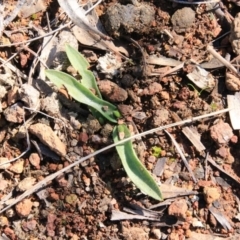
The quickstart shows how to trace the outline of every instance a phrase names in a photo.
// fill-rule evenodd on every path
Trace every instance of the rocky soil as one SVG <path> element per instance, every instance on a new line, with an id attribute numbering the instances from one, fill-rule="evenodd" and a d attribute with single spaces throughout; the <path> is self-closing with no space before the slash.
<path id="1" fill-rule="evenodd" d="M 238 109 L 240 84 L 239 72 L 240 36 L 240 9 L 238 1 L 228 1 L 209 3 L 167 1 L 107 0 L 101 2 L 89 13 L 85 14 L 90 5 L 82 0 L 79 10 L 69 11 L 69 7 L 59 0 L 19 1 L 11 0 L 0 7 L 2 13 L 0 59 L 0 239 L 23 239 L 120 240 L 150 240 L 240 239 L 240 191 L 239 112 L 234 116 L 227 110 L 215 115 L 211 113 L 226 109 L 231 105 Z M 139 158 L 158 183 L 164 198 L 162 202 L 157 201 L 141 192 L 129 179 L 114 148 L 92 157 L 65 171 L 67 166 L 111 144 L 113 125 L 109 122 L 102 122 L 93 115 L 88 107 L 74 100 L 64 86 L 59 90 L 45 77 L 45 69 L 50 68 L 68 73 L 81 81 L 81 77 L 70 64 L 65 53 L 67 43 L 82 53 L 89 63 L 103 98 L 117 106 L 123 117 L 122 121 L 131 123 L 133 134 L 168 125 L 165 130 L 156 131 L 133 141 L 134 148 Z M 198 117 L 203 117 L 184 125 L 180 121 Z"/>

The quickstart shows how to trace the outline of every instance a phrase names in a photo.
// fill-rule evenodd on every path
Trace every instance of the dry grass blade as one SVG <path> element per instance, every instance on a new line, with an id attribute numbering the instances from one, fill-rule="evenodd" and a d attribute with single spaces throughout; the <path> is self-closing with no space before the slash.
<path id="1" fill-rule="evenodd" d="M 113 221 L 130 220 L 136 219 L 145 220 L 150 220 L 155 221 L 159 220 L 159 219 L 147 217 L 142 215 L 129 214 L 121 211 L 116 210 L 112 210 L 111 219 L 109 220 Z"/>
<path id="2" fill-rule="evenodd" d="M 76 0 L 68 1 L 62 0 L 58 0 L 58 2 L 62 9 L 63 9 L 76 25 L 84 29 L 93 31 L 93 32 L 106 39 L 110 38 L 109 37 L 99 31 L 97 27 L 92 25 L 86 15 L 88 12 L 81 8 Z"/>
<path id="3" fill-rule="evenodd" d="M 206 159 L 206 160 L 219 170 L 219 171 L 224 173 L 226 175 L 231 179 L 232 179 L 237 183 L 239 184 L 239 180 L 235 177 L 232 175 L 228 173 L 212 159 L 210 155 L 208 155 Z"/>
<path id="4" fill-rule="evenodd" d="M 231 123 L 232 126 L 234 130 L 239 130 L 240 128 L 240 123 L 239 119 L 240 115 L 240 108 L 236 109 L 233 109 L 235 110 L 229 112 Z M 240 102 L 240 93 L 238 92 L 236 92 L 235 95 L 227 95 L 227 102 L 229 107 L 239 106 Z"/>
<path id="5" fill-rule="evenodd" d="M 197 179 L 195 178 L 194 174 L 191 169 L 189 164 L 188 164 L 187 160 L 184 155 L 179 145 L 169 132 L 165 130 L 163 131 L 169 136 L 173 143 L 176 148 L 176 149 L 180 155 L 186 167 L 191 175 L 193 180 L 194 180 L 195 183 L 197 183 Z"/>
<path id="6" fill-rule="evenodd" d="M 167 125 L 158 127 L 138 134 L 132 136 L 128 138 L 126 138 L 120 141 L 116 144 L 112 144 L 93 153 L 89 154 L 89 155 L 82 158 L 77 159 L 75 162 L 60 170 L 50 175 L 41 181 L 36 184 L 30 189 L 26 191 L 22 194 L 18 196 L 15 200 L 11 202 L 11 204 L 0 210 L 0 214 L 1 213 L 5 211 L 19 202 L 30 195 L 36 192 L 40 189 L 47 185 L 47 183 L 51 181 L 60 175 L 69 170 L 75 166 L 78 165 L 88 159 L 94 157 L 99 154 L 120 144 L 122 144 L 130 140 L 150 134 L 169 128 L 189 123 L 205 118 L 210 117 L 227 112 L 232 109 L 227 108 L 222 110 L 196 117 Z M 0 206 L 4 203 L 0 202 Z"/>
<path id="7" fill-rule="evenodd" d="M 209 210 L 212 214 L 218 221 L 226 230 L 231 230 L 232 228 L 230 224 L 224 215 L 217 209 L 212 206 L 208 208 L 210 209 Z"/>

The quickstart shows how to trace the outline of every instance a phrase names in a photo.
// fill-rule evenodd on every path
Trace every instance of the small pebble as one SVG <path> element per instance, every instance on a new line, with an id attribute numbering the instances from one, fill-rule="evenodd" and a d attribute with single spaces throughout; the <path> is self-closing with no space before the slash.
<path id="1" fill-rule="evenodd" d="M 206 200 L 207 204 L 211 204 L 216 200 L 220 198 L 220 194 L 217 188 L 213 187 L 204 187 L 203 191 L 205 202 Z"/>
<path id="2" fill-rule="evenodd" d="M 2 227 L 10 225 L 9 224 L 7 217 L 3 216 L 0 216 L 0 226 Z"/>
<path id="3" fill-rule="evenodd" d="M 32 201 L 29 199 L 24 199 L 24 200 L 18 203 L 15 208 L 17 213 L 19 217 L 26 217 L 30 214 L 32 206 Z"/>
<path id="4" fill-rule="evenodd" d="M 176 200 L 172 203 L 171 204 L 168 209 L 168 214 L 171 215 L 178 217 L 186 218 L 184 217 L 186 217 L 186 213 L 188 209 L 188 207 L 187 203 L 185 199 L 178 199 L 180 200 Z"/>
<path id="5" fill-rule="evenodd" d="M 18 191 L 22 191 L 22 192 L 27 190 L 29 189 L 35 184 L 36 180 L 36 179 L 32 177 L 29 177 L 25 178 L 21 181 L 18 183 L 17 188 Z"/>
<path id="6" fill-rule="evenodd" d="M 71 147 L 73 147 L 77 146 L 78 141 L 75 139 L 71 140 L 71 144 L 70 142 Z"/>
<path id="7" fill-rule="evenodd" d="M 32 153 L 29 157 L 29 161 L 33 167 L 34 166 L 36 169 L 40 169 L 40 160 L 41 162 L 39 155 L 36 153 Z"/>
<path id="8" fill-rule="evenodd" d="M 22 173 L 24 168 L 24 160 L 18 160 L 17 162 L 13 163 L 13 165 L 8 169 L 11 171 L 18 174 Z"/>
<path id="9" fill-rule="evenodd" d="M 85 132 L 81 132 L 79 135 L 79 142 L 82 143 L 87 143 L 88 139 L 88 134 Z"/>
<path id="10" fill-rule="evenodd" d="M 77 146 L 73 148 L 73 152 L 80 156 L 84 155 L 83 154 L 83 150 L 82 147 Z"/>

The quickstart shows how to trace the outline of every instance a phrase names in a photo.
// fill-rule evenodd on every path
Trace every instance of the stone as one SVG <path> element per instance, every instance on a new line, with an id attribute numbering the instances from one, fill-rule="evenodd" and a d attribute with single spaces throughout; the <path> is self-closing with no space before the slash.
<path id="1" fill-rule="evenodd" d="M 167 121 L 169 117 L 169 112 L 165 109 L 158 109 L 160 110 L 155 110 L 153 116 L 152 122 L 154 127 L 158 127 L 165 124 Z"/>
<path id="2" fill-rule="evenodd" d="M 18 183 L 17 188 L 18 191 L 22 191 L 22 192 L 27 190 L 29 189 L 35 184 L 36 180 L 36 179 L 32 177 L 29 177 L 25 178 L 21 181 Z"/>
<path id="3" fill-rule="evenodd" d="M 35 167 L 36 169 L 40 169 L 40 162 L 41 160 L 38 154 L 36 153 L 32 153 L 29 157 L 29 161 L 31 165 Z"/>
<path id="4" fill-rule="evenodd" d="M 0 191 L 4 191 L 8 186 L 9 182 L 8 181 L 4 179 L 0 179 Z"/>
<path id="5" fill-rule="evenodd" d="M 120 87 L 115 83 L 111 81 L 107 80 L 102 80 L 98 82 L 98 86 L 100 91 L 104 98 L 105 98 L 110 101 L 115 102 L 121 102 L 125 101 L 128 97 L 128 95 L 127 91 Z"/>
<path id="6" fill-rule="evenodd" d="M 111 124 L 107 123 L 102 127 L 100 134 L 101 133 L 102 136 L 108 138 L 110 136 L 111 136 L 113 130 L 113 126 Z"/>
<path id="7" fill-rule="evenodd" d="M 122 62 L 121 58 L 117 55 L 112 53 L 107 53 L 103 56 L 98 58 L 98 63 L 96 67 L 98 71 L 99 71 L 104 74 L 105 74 L 106 78 L 111 79 L 120 72 L 119 71 L 119 70 L 122 66 Z"/>
<path id="8" fill-rule="evenodd" d="M 219 145 L 223 144 L 227 144 L 233 136 L 234 136 L 233 131 L 229 124 L 224 122 L 221 119 L 217 124 L 213 125 L 210 129 L 210 135 L 213 140 Z"/>
<path id="9" fill-rule="evenodd" d="M 240 13 L 237 13 L 234 20 L 232 22 L 231 29 L 231 33 L 229 39 L 231 43 L 232 47 L 234 53 L 238 55 L 240 54 Z"/>
<path id="10" fill-rule="evenodd" d="M 35 219 L 31 219 L 27 221 L 23 221 L 22 223 L 22 227 L 26 232 L 29 231 L 33 231 L 35 228 L 36 230 L 37 222 Z"/>
<path id="11" fill-rule="evenodd" d="M 24 200 L 18 203 L 15 208 L 17 213 L 19 217 L 27 217 L 30 213 L 32 208 L 32 204 L 31 200 L 27 199 L 24 199 Z"/>
<path id="12" fill-rule="evenodd" d="M 137 6 L 131 4 L 123 5 L 116 3 L 107 8 L 107 10 L 104 17 L 104 25 L 108 33 L 112 35 L 117 36 L 124 34 L 129 34 L 133 32 L 139 33 L 141 34 L 149 32 L 149 27 L 154 20 L 155 13 L 155 9 L 151 6 L 147 4 L 143 3 L 142 3 Z"/>
<path id="13" fill-rule="evenodd" d="M 24 114 L 24 109 L 22 108 L 22 104 L 18 103 L 17 103 L 13 105 L 4 110 L 3 114 L 4 114 L 5 119 L 10 122 L 17 123 L 22 123 L 23 121 L 23 117 L 25 113 Z"/>
<path id="14" fill-rule="evenodd" d="M 226 72 L 225 77 L 225 84 L 227 89 L 231 91 L 239 91 L 240 89 L 240 82 L 239 77 L 238 77 L 235 75 L 229 72 Z"/>
<path id="15" fill-rule="evenodd" d="M 26 106 L 33 109 L 37 109 L 37 111 L 40 107 L 40 92 L 37 90 L 32 86 L 26 83 L 21 85 L 21 88 L 18 89 L 19 99 L 24 102 Z"/>
<path id="16" fill-rule="evenodd" d="M 53 151 L 59 155 L 65 157 L 67 152 L 66 149 L 66 145 L 58 138 L 50 127 L 46 125 L 41 123 L 36 123 L 38 124 L 31 125 L 29 128 L 30 133 L 38 137 L 42 143 L 46 145 Z"/>
<path id="17" fill-rule="evenodd" d="M 3 216 L 0 216 L 0 225 L 1 227 L 8 226 L 9 225 L 9 221 L 8 221 L 7 217 Z"/>
<path id="18" fill-rule="evenodd" d="M 55 93 L 52 94 L 52 95 L 45 98 L 41 100 L 41 109 L 46 111 L 50 116 L 58 116 L 60 115 L 60 111 L 61 107 L 59 100 L 55 98 L 57 97 Z"/>
<path id="19" fill-rule="evenodd" d="M 217 188 L 213 187 L 204 187 L 203 191 L 205 202 L 206 200 L 207 204 L 212 204 L 216 199 L 217 201 L 220 197 L 220 194 Z"/>
<path id="20" fill-rule="evenodd" d="M 183 33 L 192 26 L 195 20 L 195 11 L 194 11 L 189 7 L 184 7 L 184 8 L 177 10 L 172 16 L 171 20 L 173 27 L 174 30 L 178 33 Z"/>
<path id="21" fill-rule="evenodd" d="M 179 199 L 177 200 L 176 200 L 172 203 L 171 204 L 168 209 L 168 214 L 171 215 L 185 219 L 186 215 L 186 213 L 188 209 L 187 203 L 185 199 Z"/>
<path id="22" fill-rule="evenodd" d="M 4 228 L 3 232 L 8 238 L 9 239 L 17 239 L 17 237 L 15 233 L 14 234 L 14 230 L 13 230 L 9 227 L 5 227 L 7 228 Z"/>
<path id="23" fill-rule="evenodd" d="M 9 170 L 12 172 L 19 174 L 23 172 L 24 166 L 24 160 L 19 160 L 15 162 L 11 165 L 13 166 L 10 166 Z"/>
<path id="24" fill-rule="evenodd" d="M 160 93 L 162 91 L 162 87 L 160 83 L 154 82 L 152 83 L 148 86 L 148 87 L 143 90 L 143 94 L 146 95 L 151 95 L 149 96 Z"/>
<path id="25" fill-rule="evenodd" d="M 4 157 L 0 157 L 0 164 L 2 164 L 4 165 L 0 165 L 0 169 L 6 169 L 12 164 L 8 163 L 9 161 L 9 159 Z M 5 164 L 3 164 L 4 162 Z"/>
<path id="26" fill-rule="evenodd" d="M 102 127 L 98 120 L 92 116 L 90 116 L 92 115 L 88 116 L 87 121 L 87 123 L 82 124 L 84 129 L 86 130 L 88 134 L 92 134 L 99 131 Z"/>
<path id="27" fill-rule="evenodd" d="M 20 89 L 16 86 L 12 86 L 14 87 L 8 91 L 7 100 L 8 105 L 12 105 L 12 104 L 16 103 L 16 102 L 18 98 L 17 93 L 18 93 L 18 89 Z"/>
<path id="28" fill-rule="evenodd" d="M 122 231 L 123 239 L 126 240 L 147 240 L 149 239 L 148 234 L 149 233 L 143 230 L 145 229 L 138 227 L 128 227 L 122 226 Z"/>
<path id="29" fill-rule="evenodd" d="M 79 138 L 78 139 L 80 143 L 87 143 L 88 142 L 88 138 L 89 138 L 87 133 L 86 132 L 82 132 L 79 134 Z"/>
<path id="30" fill-rule="evenodd" d="M 161 91 L 160 94 L 160 98 L 164 100 L 169 100 L 170 98 L 170 96 L 168 92 L 166 91 Z"/>

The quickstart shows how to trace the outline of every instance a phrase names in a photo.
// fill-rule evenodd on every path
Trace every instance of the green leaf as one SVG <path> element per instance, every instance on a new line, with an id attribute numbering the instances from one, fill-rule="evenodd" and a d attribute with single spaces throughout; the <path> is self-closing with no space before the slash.
<path id="1" fill-rule="evenodd" d="M 71 64 L 78 72 L 81 76 L 82 77 L 81 82 L 85 87 L 89 89 L 93 89 L 96 91 L 96 95 L 100 98 L 102 98 L 102 97 L 97 85 L 94 74 L 90 71 L 88 69 L 90 66 L 88 62 L 84 57 L 82 54 L 81 54 L 75 49 L 69 45 L 67 45 L 66 48 L 66 53 Z"/>
<path id="2" fill-rule="evenodd" d="M 110 103 L 101 99 L 96 96 L 89 90 L 80 83 L 74 78 L 68 74 L 59 71 L 53 70 L 46 70 L 46 75 L 49 79 L 52 82 L 59 88 L 63 86 L 67 89 L 69 95 L 79 102 L 80 102 L 89 106 L 96 110 L 104 117 L 110 121 L 114 123 L 117 123 L 117 119 L 113 113 L 113 112 L 117 111 L 117 107 Z"/>
<path id="3" fill-rule="evenodd" d="M 151 196 L 151 197 L 160 201 L 164 199 L 163 198 L 160 189 L 157 184 L 154 180 L 151 175 L 144 166 L 138 158 L 133 148 L 131 140 L 122 144 L 116 145 L 116 149 L 122 162 L 122 164 L 128 176 L 135 185 L 145 194 Z M 113 138 L 115 143 L 116 143 L 120 142 L 119 135 L 123 136 L 122 132 L 124 131 L 124 136 L 125 138 L 130 137 L 131 134 L 126 125 L 120 125 L 116 127 L 115 127 L 113 131 Z"/>

